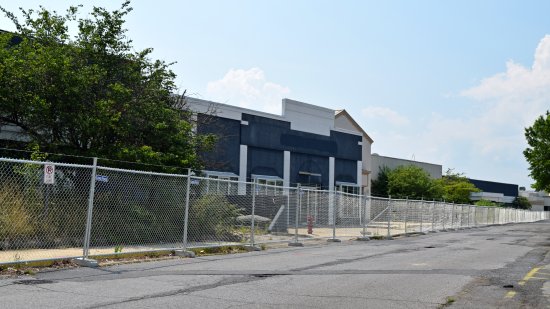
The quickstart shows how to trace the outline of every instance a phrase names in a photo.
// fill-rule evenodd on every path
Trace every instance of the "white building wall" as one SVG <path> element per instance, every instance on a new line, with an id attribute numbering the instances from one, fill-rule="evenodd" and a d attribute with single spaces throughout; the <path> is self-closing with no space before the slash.
<path id="1" fill-rule="evenodd" d="M 282 107 L 283 117 L 286 120 L 291 122 L 291 129 L 322 135 L 330 136 L 330 132 L 334 127 L 334 110 L 288 99 L 283 99 Z"/>
<path id="2" fill-rule="evenodd" d="M 362 137 L 362 159 L 361 163 L 362 167 L 362 176 L 360 181 L 363 187 L 363 193 L 369 195 L 370 193 L 370 183 L 372 168 L 371 148 L 372 146 L 371 140 L 366 137 L 363 133 L 362 129 L 357 127 L 347 116 L 341 115 L 337 115 L 334 120 L 334 127 L 342 129 L 352 132 L 360 133 Z"/>
<path id="3" fill-rule="evenodd" d="M 432 178 L 437 179 L 442 178 L 442 165 L 428 163 L 396 158 L 381 156 L 377 154 L 371 154 L 372 164 L 372 178 L 373 180 L 377 179 L 379 171 L 382 166 L 386 166 L 391 169 L 395 169 L 399 166 L 408 165 L 414 165 L 419 167 L 426 171 Z"/>
<path id="4" fill-rule="evenodd" d="M 532 206 L 532 210 L 543 211 L 545 206 L 550 206 L 550 197 L 547 192 L 528 191 L 524 191 L 520 190 L 519 195 L 527 198 L 531 204 Z"/>

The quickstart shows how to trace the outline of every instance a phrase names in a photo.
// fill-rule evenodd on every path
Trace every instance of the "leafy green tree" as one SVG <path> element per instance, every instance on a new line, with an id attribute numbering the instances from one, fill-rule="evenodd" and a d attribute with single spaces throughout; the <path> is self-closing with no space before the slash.
<path id="1" fill-rule="evenodd" d="M 532 126 L 525 129 L 525 136 L 529 146 L 523 153 L 529 165 L 530 175 L 536 182 L 531 186 L 538 191 L 550 191 L 550 113 L 548 110 L 545 117 L 541 116 L 537 118 Z"/>
<path id="2" fill-rule="evenodd" d="M 403 165 L 405 166 L 400 166 L 390 172 L 388 176 L 388 194 L 396 198 L 402 198 L 419 199 L 424 198 L 429 199 L 436 198 L 440 198 L 442 194 L 440 185 L 436 181 L 432 179 L 428 173 L 421 168 L 413 165 Z"/>
<path id="3" fill-rule="evenodd" d="M 532 207 L 531 203 L 529 201 L 526 197 L 521 196 L 517 196 L 514 200 L 512 204 L 514 208 L 525 209 L 531 209 Z"/>
<path id="4" fill-rule="evenodd" d="M 376 196 L 383 197 L 387 197 L 388 195 L 388 176 L 391 172 L 390 168 L 386 166 L 381 166 L 380 168 L 379 166 L 379 171 L 377 179 L 371 181 L 371 195 Z"/>
<path id="5" fill-rule="evenodd" d="M 194 133 L 191 113 L 186 106 L 184 97 L 173 95 L 178 92 L 174 83 L 175 75 L 170 69 L 170 64 L 163 61 L 150 59 L 152 48 L 135 52 L 124 28 L 125 16 L 131 12 L 130 2 L 126 0 L 119 9 L 111 12 L 95 6 L 89 16 L 79 17 L 78 7 L 70 7 L 64 15 L 49 11 L 42 7 L 37 10 L 22 10 L 22 22 L 12 13 L 1 7 L 0 8 L 16 27 L 17 34 L 0 33 L 0 125 L 14 125 L 21 128 L 25 136 L 40 146 L 41 151 L 101 157 L 154 164 L 188 167 L 199 167 L 201 162 L 197 153 L 210 147 L 214 141 L 212 136 L 201 136 Z M 76 36 L 70 36 L 69 24 L 77 24 Z"/>
<path id="6" fill-rule="evenodd" d="M 452 169 L 448 169 L 446 173 L 442 178 L 437 180 L 442 189 L 442 198 L 450 202 L 466 204 L 470 202 L 470 192 L 477 192 L 481 191 L 465 177 L 460 173 L 455 173 Z"/>

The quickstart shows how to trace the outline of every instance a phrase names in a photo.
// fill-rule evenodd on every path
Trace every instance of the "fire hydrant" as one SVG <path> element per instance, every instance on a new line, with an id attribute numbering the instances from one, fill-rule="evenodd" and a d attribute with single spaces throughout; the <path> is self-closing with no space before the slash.
<path id="1" fill-rule="evenodd" d="M 307 233 L 309 234 L 313 234 L 313 217 L 310 215 L 308 215 L 307 218 Z"/>

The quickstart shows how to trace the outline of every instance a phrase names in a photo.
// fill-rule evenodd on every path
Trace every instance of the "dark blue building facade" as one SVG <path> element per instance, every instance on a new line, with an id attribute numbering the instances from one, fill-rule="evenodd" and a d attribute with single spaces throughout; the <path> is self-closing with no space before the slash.
<path id="1" fill-rule="evenodd" d="M 519 186 L 515 184 L 511 184 L 503 183 L 472 179 L 467 179 L 472 183 L 479 189 L 484 192 L 498 193 L 502 193 L 504 196 L 517 197 L 519 193 Z"/>
<path id="2" fill-rule="evenodd" d="M 214 150 L 202 154 L 206 170 L 230 173 L 240 176 L 240 180 L 250 181 L 254 175 L 272 176 L 287 180 L 289 186 L 294 186 L 298 184 L 325 189 L 333 188 L 336 182 L 358 184 L 360 176 L 362 153 L 362 136 L 330 129 L 328 134 L 319 134 L 292 129 L 291 122 L 284 120 L 242 112 L 239 120 L 226 118 L 222 115 L 214 116 L 199 113 L 197 117 L 197 133 L 202 134 L 209 133 L 215 135 L 219 138 Z"/>

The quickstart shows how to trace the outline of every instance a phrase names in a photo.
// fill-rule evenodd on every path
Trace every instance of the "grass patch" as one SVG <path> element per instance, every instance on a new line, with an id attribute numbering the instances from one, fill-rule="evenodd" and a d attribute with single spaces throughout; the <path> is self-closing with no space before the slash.
<path id="1" fill-rule="evenodd" d="M 385 239 L 385 236 L 379 235 L 373 235 L 375 236 L 371 236 L 370 238 L 376 240 L 381 240 Z"/>
<path id="2" fill-rule="evenodd" d="M 218 255 L 241 253 L 248 252 L 246 249 L 241 246 L 221 246 L 219 247 L 197 248 L 191 249 L 197 256 Z"/>
<path id="3" fill-rule="evenodd" d="M 439 309 L 447 307 L 451 305 L 456 301 L 453 297 L 450 296 L 446 298 L 446 302 L 442 304 L 439 306 L 438 307 Z"/>
<path id="4" fill-rule="evenodd" d="M 145 252 L 123 253 L 119 251 L 113 254 L 99 255 L 90 257 L 97 260 L 113 260 L 128 259 L 151 258 L 156 258 L 168 256 L 174 256 L 174 250 L 167 250 L 153 251 Z"/>

